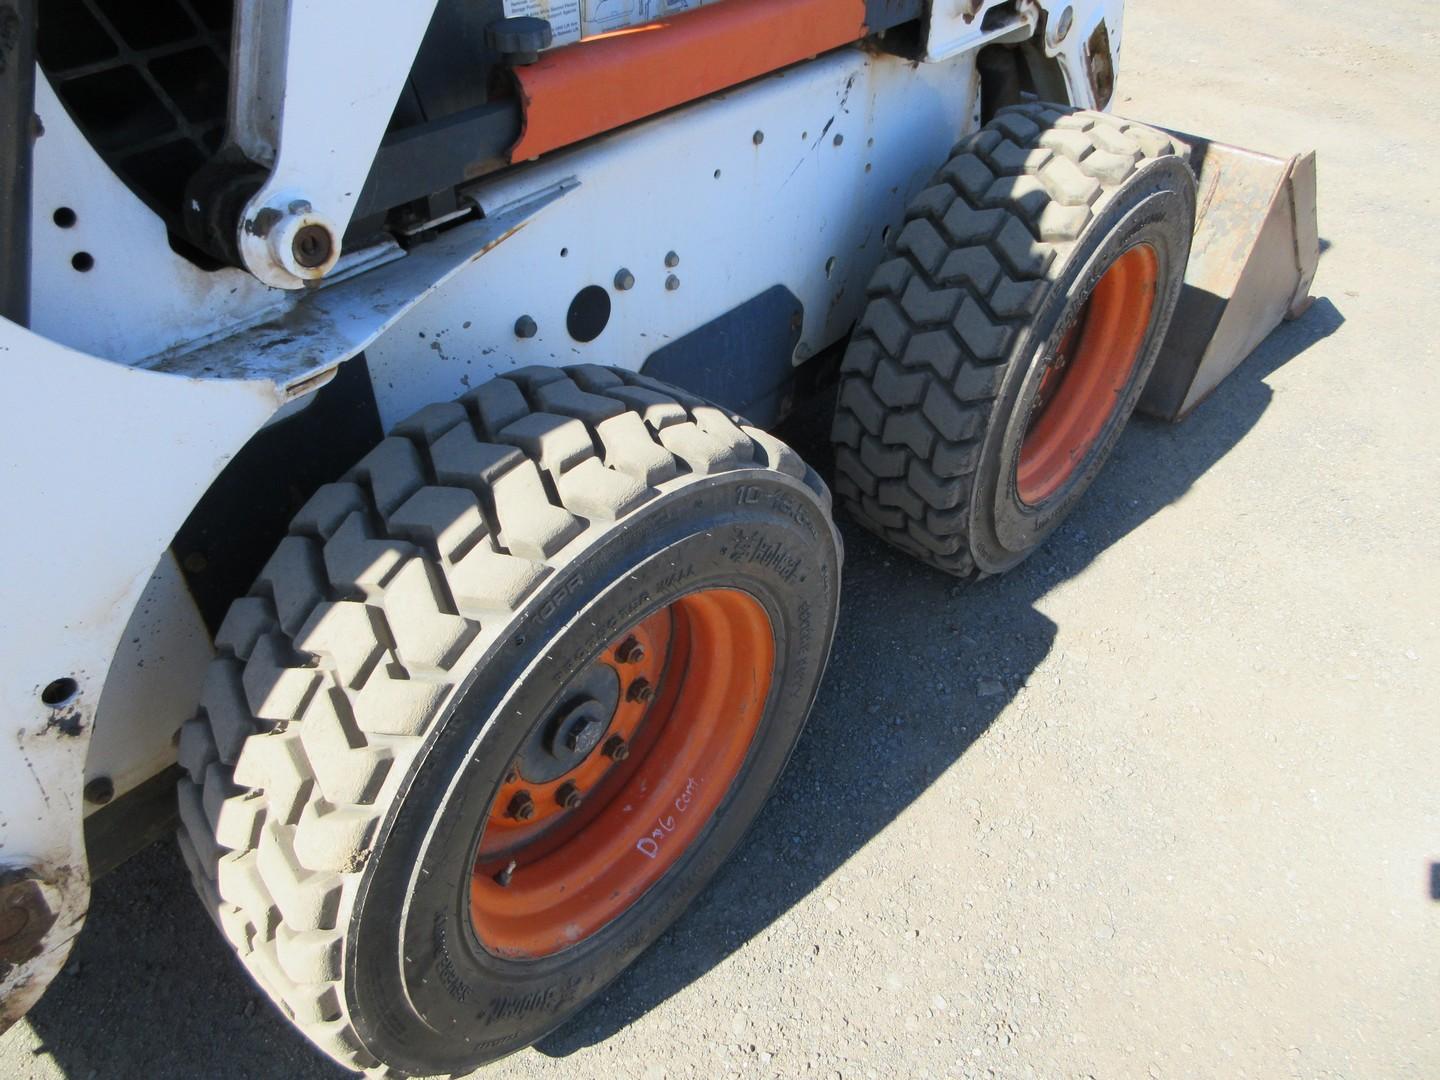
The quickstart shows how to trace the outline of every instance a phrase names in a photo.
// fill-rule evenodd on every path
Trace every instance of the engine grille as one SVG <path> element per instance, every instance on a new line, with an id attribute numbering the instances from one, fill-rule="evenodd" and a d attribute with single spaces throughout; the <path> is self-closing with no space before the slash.
<path id="1" fill-rule="evenodd" d="M 233 0 L 42 0 L 39 13 L 37 49 L 41 67 L 74 120 L 114 172 L 167 223 L 173 240 L 182 233 L 181 214 L 185 182 L 221 146 L 227 111 L 229 54 Z"/>

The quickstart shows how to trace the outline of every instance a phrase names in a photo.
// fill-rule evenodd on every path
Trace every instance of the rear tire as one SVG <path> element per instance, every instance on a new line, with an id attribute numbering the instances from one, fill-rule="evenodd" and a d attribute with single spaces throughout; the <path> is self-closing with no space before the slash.
<path id="1" fill-rule="evenodd" d="M 935 567 L 967 579 L 1008 569 L 1024 559 L 1068 515 L 1107 458 L 1152 370 L 1183 283 L 1195 213 L 1195 183 L 1180 146 L 1163 132 L 1104 114 L 1041 104 L 1012 105 L 963 143 L 914 202 L 869 287 L 870 300 L 846 354 L 832 435 L 836 450 L 835 492 L 851 515 L 870 530 Z"/>
<path id="2" fill-rule="evenodd" d="M 462 1073 L 528 1045 L 577 1011 L 662 933 L 711 878 L 763 806 L 798 737 L 822 676 L 836 622 L 840 553 L 824 485 L 789 448 L 715 407 L 631 372 L 527 368 L 409 418 L 337 483 L 324 486 L 300 513 L 249 595 L 235 603 L 219 632 L 199 715 L 181 729 L 180 844 L 202 898 L 255 980 L 314 1043 L 343 1066 L 413 1074 Z M 584 860 L 599 841 L 616 846 L 598 870 Z M 632 752 L 615 750 L 622 715 Z M 534 819 L 511 840 L 495 831 Z M 645 667 L 635 634 L 655 651 Z M 534 805 L 521 815 L 517 784 Z"/>

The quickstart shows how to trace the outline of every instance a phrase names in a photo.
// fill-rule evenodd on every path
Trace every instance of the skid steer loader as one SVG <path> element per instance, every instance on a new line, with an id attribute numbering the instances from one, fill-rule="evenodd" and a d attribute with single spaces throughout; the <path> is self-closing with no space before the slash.
<path id="1" fill-rule="evenodd" d="M 0 631 L 0 1019 L 20 1018 L 60 968 L 85 918 L 92 878 L 173 827 L 201 901 L 245 969 L 313 1045 L 349 1069 L 460 1073 L 526 1046 L 586 1004 L 677 918 L 735 847 L 779 778 L 819 686 L 836 622 L 842 553 L 826 481 L 770 432 L 799 402 L 833 389 L 834 492 L 844 513 L 932 566 L 967 580 L 1009 569 L 1035 549 L 1082 496 L 1138 402 L 1160 416 L 1182 416 L 1284 315 L 1303 306 L 1316 258 L 1313 157 L 1279 161 L 1110 116 L 1123 31 L 1122 0 L 0 0 L 0 367 L 6 388 Z"/>

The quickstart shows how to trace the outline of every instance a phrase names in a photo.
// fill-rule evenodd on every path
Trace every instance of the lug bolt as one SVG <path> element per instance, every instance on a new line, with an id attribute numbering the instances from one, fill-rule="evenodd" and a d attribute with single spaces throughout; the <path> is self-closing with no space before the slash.
<path id="1" fill-rule="evenodd" d="M 518 770 L 512 766 L 507 771 L 504 778 L 504 783 L 509 784 L 515 783 L 519 778 Z"/>
<path id="2" fill-rule="evenodd" d="M 529 339 L 535 337 L 538 332 L 538 326 L 535 320 L 529 315 L 523 315 L 517 319 L 514 328 L 515 337 L 522 339 Z"/>
<path id="3" fill-rule="evenodd" d="M 632 272 L 627 269 L 623 268 L 616 273 L 614 280 L 615 288 L 619 291 L 627 291 L 633 287 L 635 283 L 635 278 Z"/>
<path id="4" fill-rule="evenodd" d="M 531 819 L 536 814 L 533 799 L 528 791 L 520 791 L 513 796 L 507 807 L 506 814 L 513 819 L 524 821 Z"/>
<path id="5" fill-rule="evenodd" d="M 655 697 L 655 691 L 652 685 L 645 678 L 638 678 L 629 687 L 627 693 L 627 699 L 632 702 L 649 703 Z"/>
<path id="6" fill-rule="evenodd" d="M 621 762 L 627 759 L 630 753 L 629 746 L 621 736 L 616 735 L 608 739 L 602 749 L 604 755 L 616 762 Z"/>
<path id="7" fill-rule="evenodd" d="M 632 635 L 624 640 L 616 650 L 616 658 L 620 663 L 629 664 L 642 662 L 645 656 L 644 646 Z"/>
<path id="8" fill-rule="evenodd" d="M 578 807 L 582 801 L 582 795 L 575 782 L 567 781 L 556 792 L 556 801 L 565 809 L 572 810 Z"/>

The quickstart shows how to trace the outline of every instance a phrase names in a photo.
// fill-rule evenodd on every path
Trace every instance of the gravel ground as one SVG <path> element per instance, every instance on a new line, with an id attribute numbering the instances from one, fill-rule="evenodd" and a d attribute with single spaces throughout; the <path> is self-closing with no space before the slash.
<path id="1" fill-rule="evenodd" d="M 1440 1075 L 1440 784 L 1440 686 L 1437 354 L 1432 332 L 1440 131 L 1433 118 L 1438 25 L 1429 0 L 1394 0 L 1364 12 L 1338 0 L 1253 0 L 1245 5 L 1135 0 L 1127 29 L 1119 111 L 1278 153 L 1319 147 L 1324 257 L 1312 312 L 1277 333 L 1182 427 L 1135 423 L 1078 515 L 1018 573 L 964 591 L 849 530 L 844 613 L 829 677 L 781 794 L 715 889 L 598 1002 L 540 1045 L 485 1073 L 493 1077 L 880 1076 L 1426 1077 Z M 140 857 L 98 884 L 91 920 L 66 972 L 30 1016 L 0 1040 L 0 1072 L 7 1076 L 334 1076 L 248 987 L 190 895 L 172 844 Z"/>

